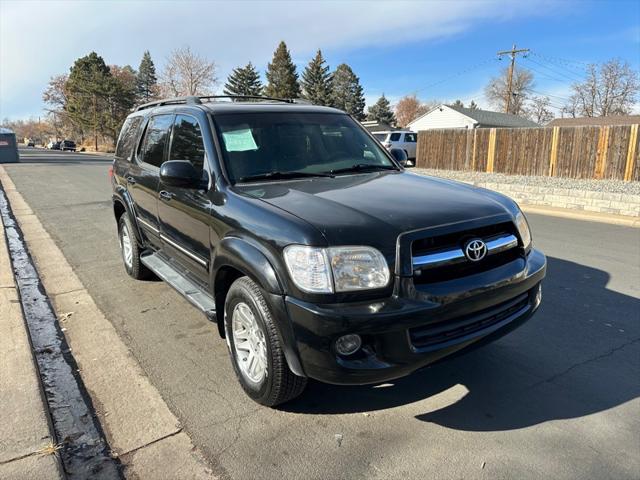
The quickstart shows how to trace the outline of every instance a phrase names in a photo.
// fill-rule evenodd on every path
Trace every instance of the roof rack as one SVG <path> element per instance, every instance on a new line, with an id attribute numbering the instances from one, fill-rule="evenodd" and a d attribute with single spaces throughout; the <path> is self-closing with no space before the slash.
<path id="1" fill-rule="evenodd" d="M 308 101 L 300 99 L 286 99 L 274 97 L 255 95 L 212 95 L 210 96 L 194 96 L 176 97 L 164 99 L 146 103 L 135 107 L 134 111 L 138 111 L 158 106 L 178 104 L 189 104 L 193 105 L 202 104 L 202 101 L 210 101 L 218 99 L 247 99 L 280 102 L 290 104 L 311 104 Z"/>

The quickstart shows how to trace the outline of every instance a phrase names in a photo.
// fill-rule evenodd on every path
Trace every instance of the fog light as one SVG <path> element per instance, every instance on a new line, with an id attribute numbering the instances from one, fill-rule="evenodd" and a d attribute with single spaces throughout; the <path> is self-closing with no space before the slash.
<path id="1" fill-rule="evenodd" d="M 347 356 L 353 354 L 359 350 L 362 344 L 361 337 L 356 334 L 349 334 L 338 338 L 335 343 L 335 347 L 337 352 L 341 355 Z"/>

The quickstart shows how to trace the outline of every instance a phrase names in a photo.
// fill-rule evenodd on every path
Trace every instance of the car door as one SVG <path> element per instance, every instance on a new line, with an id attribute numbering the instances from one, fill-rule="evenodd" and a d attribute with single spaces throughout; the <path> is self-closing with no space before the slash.
<path id="1" fill-rule="evenodd" d="M 407 153 L 408 158 L 415 159 L 416 155 L 417 139 L 417 133 L 404 133 L 404 147 Z"/>
<path id="2" fill-rule="evenodd" d="M 164 185 L 160 179 L 158 209 L 160 224 L 162 248 L 171 258 L 177 260 L 193 276 L 204 285 L 208 284 L 208 269 L 210 257 L 210 236 L 211 202 L 206 189 L 187 188 Z M 208 180 L 209 172 L 205 165 L 206 155 L 201 124 L 197 117 L 187 114 L 176 114 L 170 143 L 168 160 L 188 160 L 204 178 Z"/>
<path id="3" fill-rule="evenodd" d="M 135 159 L 126 175 L 127 188 L 134 201 L 135 215 L 147 239 L 156 247 L 160 247 L 160 232 L 158 214 L 158 201 L 159 167 L 165 161 L 174 115 L 170 114 L 153 115 L 149 120 L 135 155 Z"/>

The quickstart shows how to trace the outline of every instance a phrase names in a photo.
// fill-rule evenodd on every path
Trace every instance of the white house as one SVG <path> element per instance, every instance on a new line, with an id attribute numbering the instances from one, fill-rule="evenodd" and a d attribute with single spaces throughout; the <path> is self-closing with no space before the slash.
<path id="1" fill-rule="evenodd" d="M 443 104 L 435 108 L 415 119 L 406 126 L 415 133 L 422 130 L 439 129 L 463 129 L 486 128 L 507 128 L 540 127 L 536 123 L 518 116 L 514 115 L 477 109 L 471 109 Z"/>

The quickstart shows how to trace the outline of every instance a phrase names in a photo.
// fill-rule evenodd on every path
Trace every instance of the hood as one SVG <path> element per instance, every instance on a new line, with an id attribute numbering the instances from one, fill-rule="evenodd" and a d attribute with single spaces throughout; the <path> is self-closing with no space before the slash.
<path id="1" fill-rule="evenodd" d="M 397 237 L 401 232 L 448 224 L 509 212 L 507 206 L 500 202 L 497 195 L 460 183 L 403 172 L 377 172 L 338 176 L 331 178 L 313 178 L 282 182 L 272 182 L 235 187 L 241 192 L 280 208 L 310 223 L 322 232 L 330 245 L 363 244 L 382 247 L 386 250 L 394 248 Z"/>

